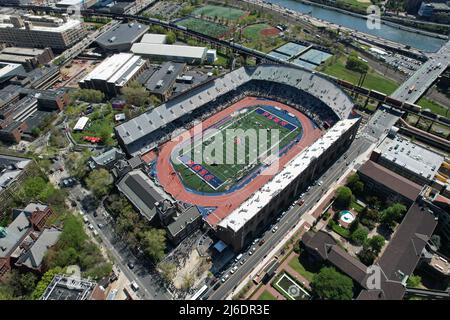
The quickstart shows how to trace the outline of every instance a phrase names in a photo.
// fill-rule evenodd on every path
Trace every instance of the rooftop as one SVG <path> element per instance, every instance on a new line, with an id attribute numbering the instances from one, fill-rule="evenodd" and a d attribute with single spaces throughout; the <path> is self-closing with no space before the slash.
<path id="1" fill-rule="evenodd" d="M 125 44 L 129 44 L 130 46 L 146 33 L 149 27 L 135 22 L 129 23 L 123 23 L 118 25 L 112 29 L 104 33 L 96 39 L 96 43 L 105 48 L 113 47 L 118 45 Z"/>
<path id="2" fill-rule="evenodd" d="M 342 119 L 349 117 L 353 104 L 350 98 L 336 85 L 321 77 L 308 71 L 281 66 L 264 65 L 253 68 L 239 68 L 218 78 L 214 78 L 172 99 L 165 103 L 119 125 L 115 128 L 116 132 L 127 146 L 134 143 L 153 132 L 163 127 L 167 124 L 233 90 L 253 79 L 272 81 L 286 84 L 306 92 L 317 98 L 331 108 L 338 117 Z M 148 151 L 153 146 L 144 144 L 138 146 L 138 150 L 131 150 L 131 154 Z"/>
<path id="3" fill-rule="evenodd" d="M 397 136 L 393 138 L 387 137 L 378 147 L 381 159 L 384 159 L 394 163 L 398 166 L 402 166 L 407 170 L 430 180 L 434 178 L 441 165 L 444 160 L 443 156 L 436 153 L 397 135 Z"/>
<path id="4" fill-rule="evenodd" d="M 218 224 L 220 227 L 232 229 L 235 233 L 246 224 L 250 220 L 278 194 L 284 190 L 287 186 L 309 166 L 314 159 L 316 159 L 341 137 L 341 135 L 351 128 L 351 126 L 359 119 L 346 119 L 338 122 L 319 139 L 304 150 L 284 166 L 284 168 L 259 190 L 252 195 L 249 199 L 244 202 L 235 210 L 231 213 Z"/>
<path id="5" fill-rule="evenodd" d="M 175 82 L 178 75 L 182 73 L 187 64 L 184 63 L 166 62 L 161 65 L 160 69 L 153 73 L 150 77 L 145 84 L 145 86 L 150 92 L 163 95 L 169 90 Z"/>
<path id="6" fill-rule="evenodd" d="M 375 181 L 378 182 L 393 191 L 412 201 L 416 200 L 420 193 L 422 188 L 421 186 L 398 174 L 370 160 L 369 160 L 361 166 L 358 171 Z"/>
<path id="7" fill-rule="evenodd" d="M 28 21 L 32 23 L 32 27 L 31 30 L 38 31 L 59 33 L 67 31 L 76 28 L 82 28 L 82 24 L 80 20 L 74 19 L 69 18 L 65 21 L 61 18 L 54 17 L 46 15 L 40 16 L 28 14 L 24 14 L 19 17 L 24 21 Z M 10 20 L 11 15 L 0 15 L 0 28 L 12 28 L 26 30 L 25 26 L 18 28 L 14 27 Z"/>
<path id="8" fill-rule="evenodd" d="M 191 46 L 175 45 L 152 43 L 144 43 L 139 43 L 132 44 L 131 51 L 136 54 L 141 55 L 161 56 L 190 58 L 195 59 L 202 59 L 205 57 L 207 49 L 206 47 L 199 47 Z"/>
<path id="9" fill-rule="evenodd" d="M 169 232 L 172 236 L 175 236 L 189 224 L 193 222 L 198 219 L 199 219 L 203 218 L 197 206 L 191 206 L 191 207 L 184 211 L 177 217 L 175 221 L 168 225 L 167 228 Z"/>
<path id="10" fill-rule="evenodd" d="M 130 53 L 120 53 L 114 55 L 107 58 L 95 68 L 84 78 L 80 82 L 95 80 L 100 81 L 106 81 L 110 83 L 113 83 L 118 86 L 123 86 L 145 62 L 145 61 L 138 56 L 134 55 Z"/>
<path id="11" fill-rule="evenodd" d="M 156 203 L 161 202 L 165 199 L 172 199 L 158 186 L 141 170 L 135 170 L 128 173 L 121 179 L 117 185 L 117 187 L 133 204 L 140 212 L 145 217 L 149 220 L 152 220 L 156 213 Z"/>
<path id="12" fill-rule="evenodd" d="M 142 43 L 157 44 L 165 44 L 167 36 L 164 34 L 154 34 L 148 33 L 144 35 L 140 42 Z"/>
<path id="13" fill-rule="evenodd" d="M 87 280 L 81 279 L 74 277 L 70 277 L 62 275 L 56 275 L 45 291 L 40 300 L 85 300 L 89 299 L 92 293 L 96 287 L 96 283 Z"/>
<path id="14" fill-rule="evenodd" d="M 8 187 L 21 173 L 32 160 L 25 158 L 23 158 L 0 154 L 0 191 Z"/>

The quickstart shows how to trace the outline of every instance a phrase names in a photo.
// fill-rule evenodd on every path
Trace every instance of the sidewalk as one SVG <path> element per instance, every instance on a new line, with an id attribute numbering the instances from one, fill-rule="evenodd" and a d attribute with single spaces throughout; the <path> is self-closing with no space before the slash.
<path id="1" fill-rule="evenodd" d="M 295 226 L 285 236 L 267 255 L 247 276 L 248 277 L 242 279 L 242 281 L 228 296 L 225 300 L 231 300 L 234 295 L 242 290 L 249 280 L 253 279 L 262 269 L 284 246 L 290 238 L 300 231 L 300 228 L 306 225 L 305 230 L 308 231 L 310 227 L 310 222 L 315 222 L 323 210 L 329 203 L 330 199 L 333 197 L 336 187 L 344 182 L 347 177 L 354 169 L 357 164 L 365 162 L 369 157 L 375 145 L 371 145 L 373 146 L 357 157 L 352 163 L 352 166 L 347 168 L 341 175 L 338 180 L 332 183 L 329 187 L 327 192 L 323 195 L 322 199 L 313 206 L 309 211 L 305 213 Z"/>

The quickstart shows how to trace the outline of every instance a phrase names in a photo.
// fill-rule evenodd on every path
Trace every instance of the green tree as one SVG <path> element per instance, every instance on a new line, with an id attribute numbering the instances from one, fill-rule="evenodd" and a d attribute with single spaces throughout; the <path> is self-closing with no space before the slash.
<path id="1" fill-rule="evenodd" d="M 353 283 L 351 279 L 347 276 L 337 271 L 331 267 L 323 267 L 319 273 L 314 275 L 313 280 L 311 284 L 313 291 L 319 298 L 327 300 L 351 300 L 353 296 Z"/>
<path id="2" fill-rule="evenodd" d="M 350 238 L 352 242 L 356 245 L 361 245 L 366 241 L 368 234 L 368 230 L 364 227 L 360 227 L 352 233 Z"/>
<path id="3" fill-rule="evenodd" d="M 98 199 L 106 195 L 110 191 L 113 182 L 113 178 L 109 172 L 105 169 L 101 168 L 102 169 L 97 169 L 92 171 L 85 180 L 87 186 L 94 194 Z"/>
<path id="4" fill-rule="evenodd" d="M 374 261 L 376 257 L 376 254 L 372 251 L 368 245 L 364 244 L 363 249 L 357 255 L 361 262 L 368 266 L 373 264 Z"/>
<path id="5" fill-rule="evenodd" d="M 342 186 L 337 189 L 336 194 L 335 202 L 334 203 L 336 207 L 343 209 L 347 209 L 349 208 L 353 198 L 352 192 L 349 187 L 344 186 Z"/>
<path id="6" fill-rule="evenodd" d="M 414 288 L 416 288 L 420 286 L 422 280 L 420 276 L 416 275 L 412 275 L 408 277 L 407 282 L 407 287 Z"/>
<path id="7" fill-rule="evenodd" d="M 350 54 L 347 60 L 346 64 L 346 68 L 350 70 L 355 71 L 362 74 L 368 72 L 369 68 L 368 63 L 359 58 L 355 52 L 351 53 L 353 54 Z"/>
<path id="8" fill-rule="evenodd" d="M 31 299 L 36 300 L 40 299 L 44 293 L 46 289 L 56 275 L 64 273 L 64 269 L 60 267 L 56 267 L 54 268 L 49 270 L 45 273 L 37 284 L 34 290 L 31 295 Z"/>
<path id="9" fill-rule="evenodd" d="M 394 227 L 395 225 L 406 212 L 407 211 L 406 207 L 402 204 L 398 203 L 396 203 L 381 212 L 381 222 L 391 227 Z"/>
<path id="10" fill-rule="evenodd" d="M 99 103 L 103 101 L 105 97 L 104 93 L 98 90 L 90 89 L 80 89 L 73 91 L 71 94 L 72 102 L 74 102 L 77 100 L 79 100 L 90 103 Z"/>
<path id="11" fill-rule="evenodd" d="M 133 105 L 139 107 L 143 107 L 147 105 L 149 101 L 150 94 L 149 93 L 139 82 L 135 81 L 134 81 L 122 89 L 122 93 L 126 102 L 130 105 Z"/>
<path id="12" fill-rule="evenodd" d="M 165 234 L 166 236 L 165 230 L 153 228 L 143 233 L 144 235 L 142 241 L 142 247 L 144 251 L 153 261 L 157 262 L 161 260 L 164 256 L 164 252 L 166 248 L 166 241 Z"/>
<path id="13" fill-rule="evenodd" d="M 82 179 L 87 173 L 87 161 L 91 154 L 91 152 L 87 149 L 82 152 L 83 153 L 73 152 L 69 153 L 65 161 L 65 165 L 70 174 L 75 177 L 79 179 Z"/>
<path id="14" fill-rule="evenodd" d="M 168 31 L 166 34 L 166 40 L 167 44 L 173 44 L 175 43 L 177 38 L 176 39 L 176 34 L 172 31 Z"/>
<path id="15" fill-rule="evenodd" d="M 383 236 L 379 235 L 376 235 L 374 236 L 368 240 L 368 244 L 374 253 L 377 254 L 380 252 L 383 247 L 385 243 L 385 240 Z"/>

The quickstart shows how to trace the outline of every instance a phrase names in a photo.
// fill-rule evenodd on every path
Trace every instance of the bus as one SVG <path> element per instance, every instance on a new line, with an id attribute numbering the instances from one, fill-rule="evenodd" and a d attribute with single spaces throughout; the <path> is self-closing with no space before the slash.
<path id="1" fill-rule="evenodd" d="M 199 300 L 202 295 L 207 291 L 208 287 L 209 286 L 205 285 L 203 286 L 192 296 L 190 300 Z"/>

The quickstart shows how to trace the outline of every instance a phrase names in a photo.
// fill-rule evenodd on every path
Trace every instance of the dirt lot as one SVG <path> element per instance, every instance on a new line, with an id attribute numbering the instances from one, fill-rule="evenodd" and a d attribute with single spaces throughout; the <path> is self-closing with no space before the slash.
<path id="1" fill-rule="evenodd" d="M 99 61 L 80 59 L 74 59 L 71 63 L 62 68 L 61 69 L 61 81 L 56 83 L 54 87 L 62 87 L 62 86 L 78 88 L 78 81 L 82 79 L 86 75 L 93 70 L 96 65 Z"/>

